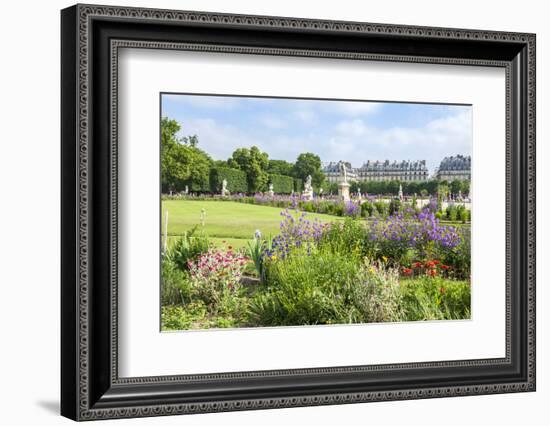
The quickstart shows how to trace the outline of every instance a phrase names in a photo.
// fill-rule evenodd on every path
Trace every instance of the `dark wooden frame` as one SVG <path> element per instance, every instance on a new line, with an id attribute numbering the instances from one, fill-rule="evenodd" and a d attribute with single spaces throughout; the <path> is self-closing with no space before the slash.
<path id="1" fill-rule="evenodd" d="M 535 391 L 535 35 L 531 34 L 298 19 L 84 5 L 76 5 L 61 12 L 62 117 L 61 122 L 62 199 L 61 366 L 61 414 L 72 419 L 80 420 L 314 405 L 527 391 Z M 117 49 L 124 46 L 140 48 L 211 50 L 272 55 L 291 55 L 339 58 L 351 60 L 375 60 L 493 66 L 506 68 L 507 137 L 506 180 L 506 231 L 507 329 L 506 354 L 505 358 L 372 366 L 350 366 L 186 376 L 119 378 L 117 372 L 117 283 L 116 278 L 117 242 L 117 176 L 116 127 Z"/>

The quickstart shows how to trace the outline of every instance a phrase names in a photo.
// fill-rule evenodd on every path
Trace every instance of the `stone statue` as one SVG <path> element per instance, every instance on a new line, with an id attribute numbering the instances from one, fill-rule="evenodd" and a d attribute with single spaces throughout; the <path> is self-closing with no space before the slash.
<path id="1" fill-rule="evenodd" d="M 306 200 L 312 200 L 313 198 L 312 178 L 309 174 L 306 179 L 306 181 L 304 185 L 304 189 L 302 193 L 302 197 Z"/>
<path id="2" fill-rule="evenodd" d="M 274 196 L 274 192 L 273 188 L 274 188 L 272 183 L 270 183 L 269 186 L 268 193 L 270 197 L 273 197 Z"/>
<path id="3" fill-rule="evenodd" d="M 358 200 L 362 201 L 360 200 L 362 200 L 362 196 L 361 192 L 360 187 L 358 187 L 357 194 Z"/>
<path id="4" fill-rule="evenodd" d="M 188 185 L 185 185 L 185 189 L 184 193 L 187 195 L 189 192 L 189 190 Z"/>
<path id="5" fill-rule="evenodd" d="M 344 162 L 340 163 L 341 176 L 343 176 L 343 182 L 346 183 L 347 181 L 347 168 L 345 164 L 346 163 L 342 163 Z"/>
<path id="6" fill-rule="evenodd" d="M 399 188 L 398 196 L 399 200 L 403 201 L 404 198 L 403 193 L 402 186 L 400 183 Z"/>
<path id="7" fill-rule="evenodd" d="M 224 178 L 222 182 L 222 186 L 221 195 L 224 196 L 228 196 L 230 194 L 227 188 L 227 180 L 225 179 Z"/>
<path id="8" fill-rule="evenodd" d="M 312 190 L 312 179 L 311 175 L 308 175 L 306 179 L 305 185 L 304 187 L 306 191 Z"/>

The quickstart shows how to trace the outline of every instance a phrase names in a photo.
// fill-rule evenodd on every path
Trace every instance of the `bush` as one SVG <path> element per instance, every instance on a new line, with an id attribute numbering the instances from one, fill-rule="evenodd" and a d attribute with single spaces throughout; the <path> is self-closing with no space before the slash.
<path id="1" fill-rule="evenodd" d="M 368 217 L 372 216 L 374 208 L 374 204 L 369 201 L 364 201 L 361 205 L 361 216 L 364 217 Z"/>
<path id="2" fill-rule="evenodd" d="M 390 202 L 388 208 L 388 214 L 391 215 L 395 215 L 399 213 L 401 206 L 401 201 L 398 199 L 393 198 Z"/>
<path id="3" fill-rule="evenodd" d="M 438 255 L 442 262 L 452 267 L 452 273 L 454 278 L 459 279 L 464 279 L 469 280 L 471 275 L 471 230 L 469 226 L 463 226 L 457 230 L 460 236 L 460 242 L 456 247 L 450 248 L 440 247 L 438 251 Z"/>
<path id="4" fill-rule="evenodd" d="M 452 221 L 456 221 L 458 216 L 458 210 L 456 206 L 454 205 L 449 205 L 446 209 L 446 216 L 448 220 Z"/>
<path id="5" fill-rule="evenodd" d="M 210 183 L 210 179 L 208 175 L 205 175 L 201 180 L 191 179 L 184 181 L 183 186 L 183 187 L 187 186 L 190 192 L 210 192 L 211 185 Z"/>
<path id="6" fill-rule="evenodd" d="M 463 223 L 467 223 L 465 222 L 470 221 L 470 211 L 463 206 L 464 205 L 459 205 L 457 208 L 458 215 L 457 213 L 458 219 Z"/>
<path id="7" fill-rule="evenodd" d="M 270 181 L 273 185 L 273 191 L 278 194 L 290 194 L 294 189 L 294 180 L 292 177 L 275 174 L 270 174 Z"/>
<path id="8" fill-rule="evenodd" d="M 347 218 L 344 222 L 336 223 L 332 223 L 330 227 L 324 232 L 319 242 L 319 247 L 333 253 L 344 255 L 351 257 L 355 257 L 356 261 L 360 261 L 364 256 L 372 257 L 372 240 L 368 238 L 368 232 L 363 222 Z"/>
<path id="9" fill-rule="evenodd" d="M 248 193 L 249 191 L 247 177 L 246 173 L 240 170 L 223 167 L 216 168 L 212 168 L 210 174 L 210 190 L 214 193 L 218 193 L 221 191 L 224 178 L 227 182 L 227 189 L 233 193 Z"/>
<path id="10" fill-rule="evenodd" d="M 176 264 L 168 258 L 164 257 L 162 261 L 161 268 L 161 305 L 172 305 L 188 303 L 192 297 L 192 287 L 190 282 L 188 273 L 178 268 Z"/>
<path id="11" fill-rule="evenodd" d="M 268 289 L 255 295 L 249 305 L 249 321 L 255 324 L 266 326 L 354 323 L 381 321 L 392 321 L 400 319 L 398 281 L 395 270 L 387 271 L 377 266 L 367 266 L 359 262 L 354 257 L 324 250 L 319 250 L 308 255 L 304 253 L 271 263 L 267 269 L 267 281 L 271 284 Z"/>
<path id="12" fill-rule="evenodd" d="M 401 287 L 403 315 L 403 321 L 470 319 L 471 294 L 469 282 L 445 280 L 441 278 L 422 277 L 414 280 L 402 280 Z"/>
<path id="13" fill-rule="evenodd" d="M 190 329 L 194 327 L 195 324 L 200 323 L 200 328 L 203 328 L 203 322 L 207 314 L 206 307 L 201 302 L 197 302 L 183 306 L 162 306 L 161 313 L 161 323 L 163 331 L 180 330 Z"/>
<path id="14" fill-rule="evenodd" d="M 177 238 L 175 242 L 169 247 L 167 254 L 167 258 L 177 266 L 181 270 L 188 270 L 188 262 L 192 261 L 202 254 L 208 251 L 210 244 L 208 238 L 205 234 L 196 235 L 198 227 L 194 226 L 191 230 L 185 233 L 184 236 Z"/>
<path id="15" fill-rule="evenodd" d="M 381 201 L 376 201 L 374 204 L 374 206 L 379 214 L 379 215 L 383 216 L 387 216 L 388 208 L 387 204 Z"/>

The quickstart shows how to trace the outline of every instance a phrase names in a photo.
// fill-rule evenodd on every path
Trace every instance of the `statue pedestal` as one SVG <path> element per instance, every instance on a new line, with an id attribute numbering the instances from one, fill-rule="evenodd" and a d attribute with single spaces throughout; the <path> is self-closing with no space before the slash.
<path id="1" fill-rule="evenodd" d="M 346 202 L 350 200 L 350 194 L 349 190 L 350 186 L 349 183 L 345 182 L 340 182 L 338 185 L 338 193 L 342 200 Z"/>
<path id="2" fill-rule="evenodd" d="M 269 190 L 271 191 L 268 191 L 268 196 L 272 198 L 275 196 L 273 195 L 275 195 L 273 190 Z"/>
<path id="3" fill-rule="evenodd" d="M 309 201 L 313 199 L 313 191 L 311 190 L 304 190 L 302 193 L 302 199 Z"/>

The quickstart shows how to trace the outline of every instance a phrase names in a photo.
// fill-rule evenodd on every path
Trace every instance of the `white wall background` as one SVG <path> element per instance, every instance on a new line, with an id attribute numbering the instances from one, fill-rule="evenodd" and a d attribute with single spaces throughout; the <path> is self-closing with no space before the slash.
<path id="1" fill-rule="evenodd" d="M 0 85 L 0 289 L 0 393 L 2 425 L 32 424 L 50 425 L 69 424 L 68 420 L 58 416 L 59 392 L 59 213 L 59 108 L 59 10 L 73 3 L 61 0 L 12 2 L 2 5 Z M 538 163 L 538 363 L 538 389 L 536 393 L 348 405 L 163 418 L 108 421 L 101 424 L 182 424 L 197 425 L 318 424 L 361 424 L 455 425 L 476 424 L 487 421 L 498 425 L 541 424 L 547 422 L 550 397 L 550 314 L 550 293 L 545 286 L 550 276 L 545 264 L 550 255 L 549 228 L 545 221 L 550 171 L 544 164 L 550 160 L 548 144 L 550 127 L 545 119 L 550 113 L 550 96 L 547 79 L 550 74 L 550 34 L 544 2 L 535 0 L 513 1 L 506 0 L 446 2 L 431 0 L 372 2 L 341 0 L 335 2 L 282 0 L 255 2 L 251 0 L 159 0 L 126 0 L 114 1 L 104 0 L 102 4 L 110 4 L 195 10 L 437 26 L 533 32 L 537 33 Z"/>

